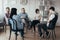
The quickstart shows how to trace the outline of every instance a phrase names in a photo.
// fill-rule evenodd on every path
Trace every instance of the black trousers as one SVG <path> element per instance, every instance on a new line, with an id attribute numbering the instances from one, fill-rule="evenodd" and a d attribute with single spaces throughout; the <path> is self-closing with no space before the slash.
<path id="1" fill-rule="evenodd" d="M 23 39 L 24 37 L 24 29 L 22 29 L 20 30 L 21 36 Z"/>
<path id="2" fill-rule="evenodd" d="M 42 28 L 46 33 L 47 31 L 47 29 L 46 24 L 39 24 L 38 27 L 38 31 L 41 37 L 42 33 Z"/>
<path id="3" fill-rule="evenodd" d="M 35 25 L 36 25 L 41 22 L 38 20 L 33 20 L 31 23 L 31 29 L 33 26 L 35 32 Z"/>
<path id="4" fill-rule="evenodd" d="M 51 23 L 47 28 L 47 24 L 41 24 L 41 22 L 38 26 L 38 30 L 40 35 L 42 35 L 42 30 L 40 29 L 43 29 L 46 33 L 47 36 L 48 34 L 48 30 L 46 29 L 53 29 L 54 27 Z"/>

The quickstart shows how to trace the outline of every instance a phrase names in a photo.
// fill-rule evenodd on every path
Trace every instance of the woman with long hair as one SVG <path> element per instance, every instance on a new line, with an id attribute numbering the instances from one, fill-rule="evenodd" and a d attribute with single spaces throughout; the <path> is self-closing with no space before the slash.
<path id="1" fill-rule="evenodd" d="M 19 31 L 21 35 L 22 39 L 24 39 L 24 31 L 23 24 L 20 17 L 17 15 L 17 9 L 16 8 L 12 8 L 11 11 L 10 19 L 11 17 L 11 19 L 15 19 L 17 22 L 17 28 Z"/>

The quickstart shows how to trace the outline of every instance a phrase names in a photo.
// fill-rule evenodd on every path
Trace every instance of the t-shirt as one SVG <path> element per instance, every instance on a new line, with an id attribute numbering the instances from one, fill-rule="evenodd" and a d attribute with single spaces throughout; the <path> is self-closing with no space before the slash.
<path id="1" fill-rule="evenodd" d="M 40 18 L 40 14 L 36 14 L 35 16 L 35 20 L 39 20 Z"/>

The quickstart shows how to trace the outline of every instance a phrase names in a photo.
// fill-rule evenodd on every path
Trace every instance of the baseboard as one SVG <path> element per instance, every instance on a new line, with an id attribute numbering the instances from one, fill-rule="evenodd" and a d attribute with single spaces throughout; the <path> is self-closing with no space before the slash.
<path id="1" fill-rule="evenodd" d="M 56 27 L 60 27 L 60 26 L 56 26 Z"/>

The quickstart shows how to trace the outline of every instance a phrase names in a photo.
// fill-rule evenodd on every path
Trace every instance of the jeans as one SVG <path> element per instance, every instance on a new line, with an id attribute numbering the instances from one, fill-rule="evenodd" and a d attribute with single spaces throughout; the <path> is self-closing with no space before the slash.
<path id="1" fill-rule="evenodd" d="M 20 31 L 21 35 L 21 37 L 25 38 L 24 37 L 24 30 L 22 28 Z"/>

